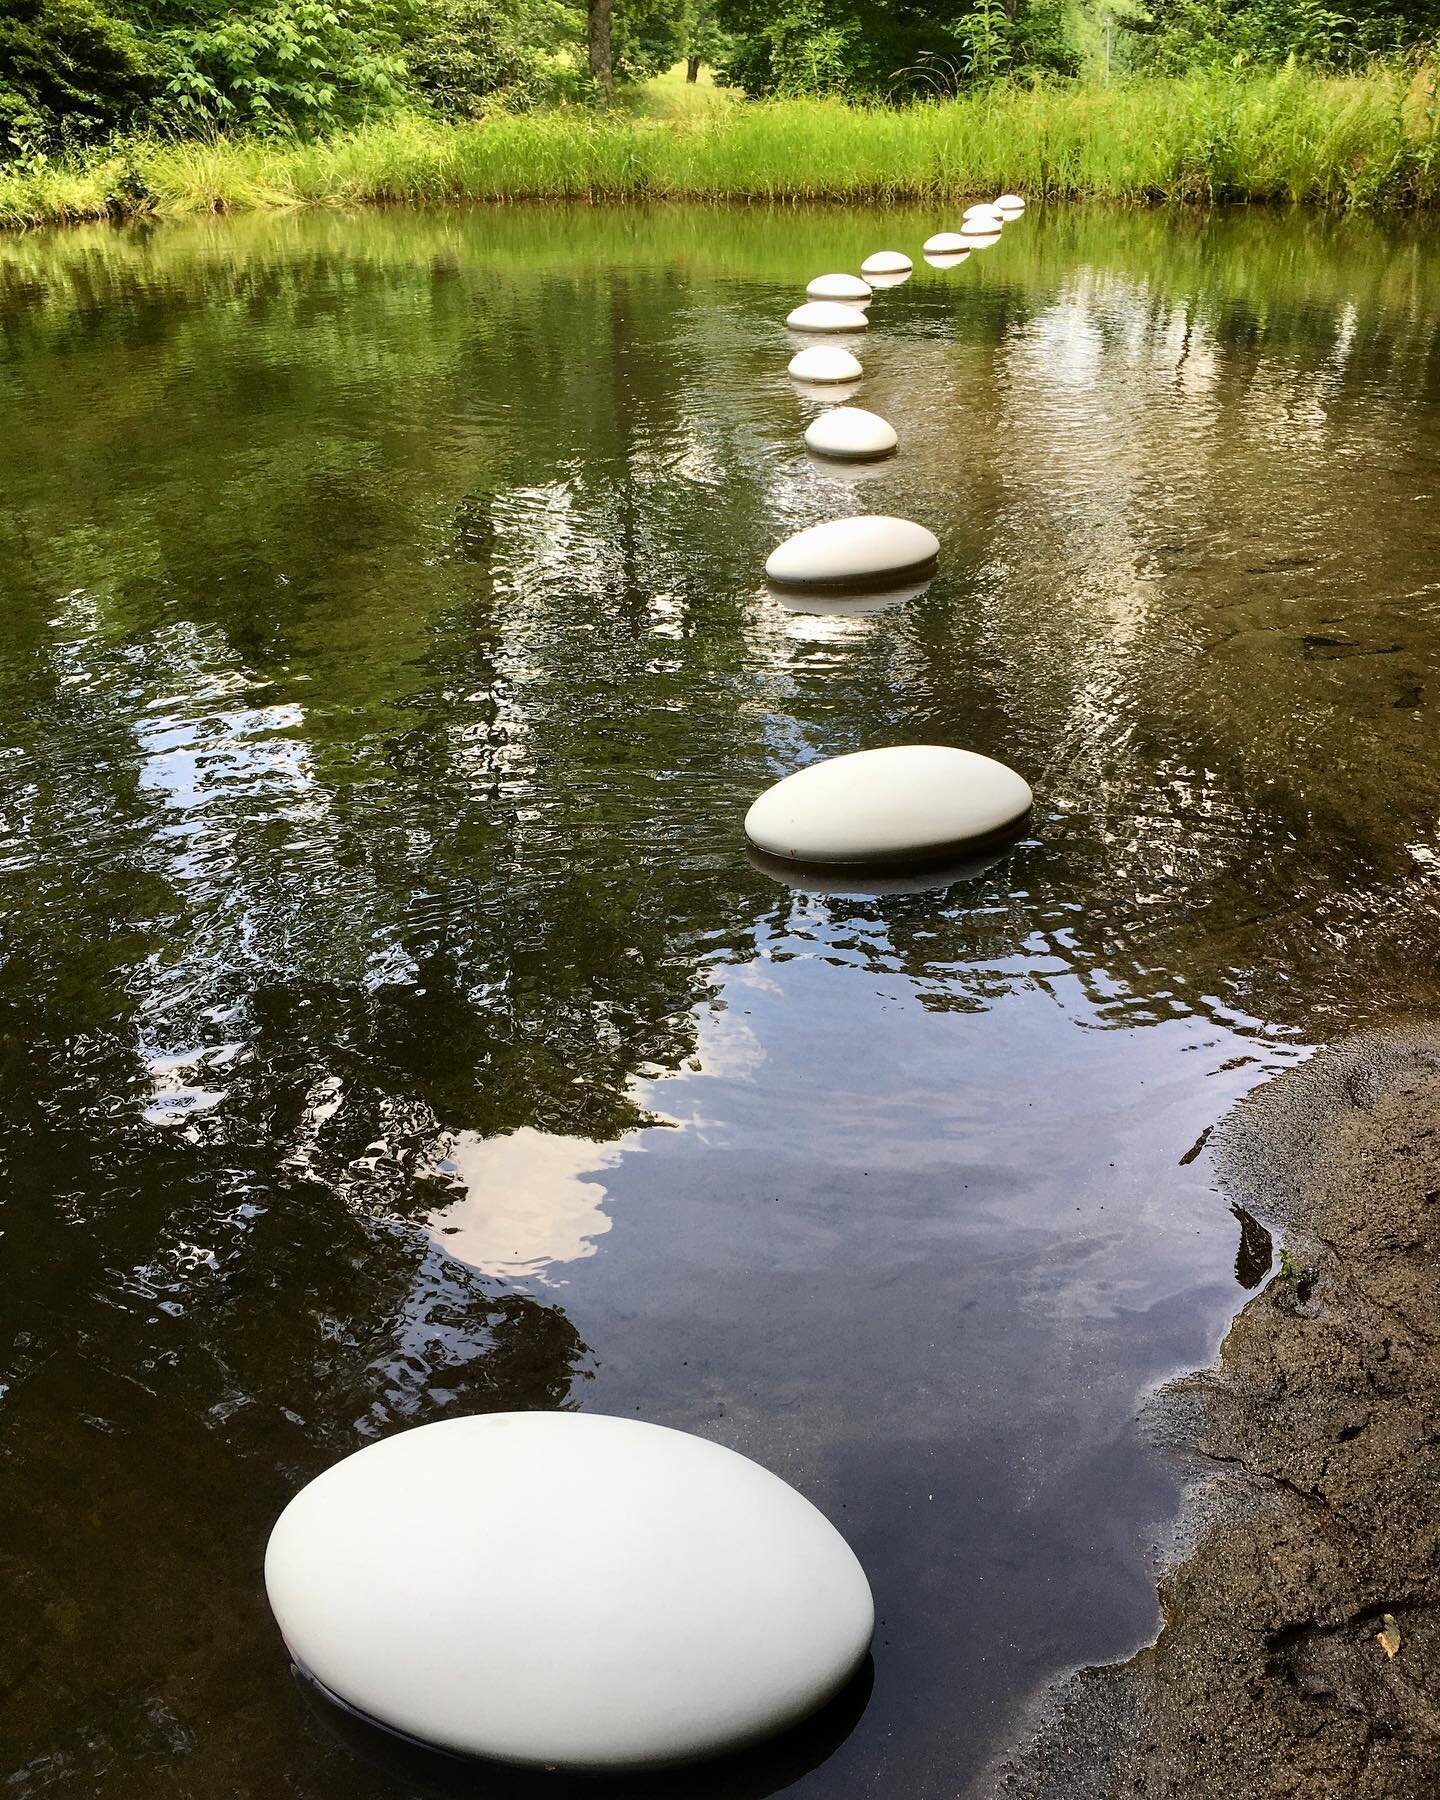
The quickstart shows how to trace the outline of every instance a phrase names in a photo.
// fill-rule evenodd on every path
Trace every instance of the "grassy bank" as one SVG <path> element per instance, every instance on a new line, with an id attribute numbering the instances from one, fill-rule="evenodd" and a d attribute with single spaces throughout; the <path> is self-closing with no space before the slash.
<path id="1" fill-rule="evenodd" d="M 1342 80 L 1293 69 L 1261 76 L 1211 74 L 1092 87 L 997 89 L 952 102 L 893 111 L 801 100 L 718 108 L 681 122 L 567 111 L 496 118 L 457 126 L 405 116 L 309 145 L 240 140 L 133 143 L 88 161 L 0 171 L 0 225 L 18 226 L 137 213 L 159 214 L 395 201 L 574 199 L 945 201 L 1014 185 L 1031 196 L 1103 198 L 1122 201 L 1285 201 L 1340 207 L 1432 205 L 1440 198 L 1440 67 L 1417 72 L 1383 68 Z"/>

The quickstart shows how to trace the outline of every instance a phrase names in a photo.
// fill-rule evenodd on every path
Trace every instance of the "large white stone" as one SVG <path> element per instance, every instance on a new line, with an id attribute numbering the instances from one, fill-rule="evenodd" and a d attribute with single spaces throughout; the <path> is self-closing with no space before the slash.
<path id="1" fill-rule="evenodd" d="M 892 251 L 880 251 L 869 256 L 861 263 L 861 274 L 867 278 L 874 275 L 891 275 L 909 273 L 913 266 L 911 258 L 903 253 Z"/>
<path id="2" fill-rule="evenodd" d="M 792 330 L 815 333 L 827 333 L 863 331 L 867 325 L 865 312 L 860 307 L 833 301 L 814 301 L 803 304 L 791 311 L 787 318 L 787 324 Z"/>
<path id="3" fill-rule="evenodd" d="M 924 260 L 930 267 L 940 269 L 952 269 L 964 263 L 970 254 L 970 248 L 967 244 L 962 250 L 944 253 L 925 253 Z"/>
<path id="4" fill-rule="evenodd" d="M 927 255 L 947 255 L 968 251 L 969 246 L 961 235 L 953 232 L 943 232 L 934 235 L 925 241 L 922 252 Z"/>
<path id="5" fill-rule="evenodd" d="M 1004 223 L 996 203 L 981 203 L 967 208 L 963 216 L 962 229 L 992 224 L 997 230 Z"/>
<path id="6" fill-rule="evenodd" d="M 887 456 L 895 450 L 898 440 L 894 428 L 876 414 L 860 407 L 838 406 L 820 413 L 806 428 L 803 439 L 810 450 L 819 455 L 847 461 L 871 460 Z"/>
<path id="7" fill-rule="evenodd" d="M 1030 811 L 1034 799 L 1028 784 L 1015 771 L 983 755 L 946 746 L 908 745 L 844 755 L 803 768 L 764 792 L 750 808 L 744 830 L 752 845 L 771 856 L 824 866 L 904 867 L 945 860 L 1013 832 Z"/>
<path id="8" fill-rule="evenodd" d="M 792 357 L 788 365 L 788 372 L 793 380 L 819 384 L 851 383 L 859 380 L 863 373 L 861 362 L 849 351 L 839 346 L 827 345 L 814 345 L 801 350 Z"/>
<path id="9" fill-rule="evenodd" d="M 871 286 L 860 277 L 844 273 L 834 273 L 817 277 L 810 281 L 807 287 L 807 297 L 813 301 L 837 301 L 854 305 L 868 305 L 873 296 Z"/>
<path id="10" fill-rule="evenodd" d="M 982 249 L 990 247 L 999 242 L 1002 231 L 1002 221 L 994 215 L 964 222 L 961 235 L 963 244 L 969 249 Z"/>
<path id="11" fill-rule="evenodd" d="M 1007 222 L 1019 218 L 1025 212 L 1025 201 L 1021 196 L 1013 194 L 1003 194 L 994 203 L 994 210 Z"/>
<path id="12" fill-rule="evenodd" d="M 773 550 L 764 568 L 767 580 L 779 587 L 805 588 L 828 587 L 874 588 L 920 578 L 931 572 L 939 553 L 939 542 L 929 530 L 911 521 L 884 515 L 863 515 L 824 522 L 794 534 Z"/>
<path id="13" fill-rule="evenodd" d="M 344 1704 L 411 1738 L 462 1754 L 574 1770 L 638 1768 L 684 1762 L 739 1747 L 788 1727 L 836 1694 L 864 1659 L 873 1629 L 873 1603 L 865 1576 L 848 1545 L 809 1501 L 756 1463 L 705 1440 L 638 1421 L 587 1414 L 540 1412 L 459 1418 L 401 1432 L 345 1458 L 298 1492 L 273 1528 L 264 1566 L 268 1595 L 287 1646 L 299 1665 Z"/>

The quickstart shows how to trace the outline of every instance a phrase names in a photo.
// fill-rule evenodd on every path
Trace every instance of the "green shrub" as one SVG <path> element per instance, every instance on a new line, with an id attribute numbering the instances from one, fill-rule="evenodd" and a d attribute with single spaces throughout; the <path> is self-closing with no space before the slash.
<path id="1" fill-rule="evenodd" d="M 32 156 L 59 143 L 83 144 L 136 122 L 149 104 L 158 76 L 154 55 L 129 22 L 104 11 L 91 0 L 5 0 L 0 9 L 0 160 Z"/>
<path id="2" fill-rule="evenodd" d="M 419 96 L 447 118 L 475 117 L 496 104 L 514 109 L 576 98 L 580 95 L 579 58 L 581 14 L 562 0 L 429 0 L 413 14 L 404 55 L 411 82 Z"/>
<path id="3" fill-rule="evenodd" d="M 217 7 L 195 23 L 175 25 L 162 34 L 161 43 L 167 67 L 162 96 L 172 116 L 166 123 L 278 127 L 306 133 L 352 122 L 369 111 L 397 104 L 405 97 L 406 70 L 393 9 L 377 0 L 269 0 L 269 4 Z"/>

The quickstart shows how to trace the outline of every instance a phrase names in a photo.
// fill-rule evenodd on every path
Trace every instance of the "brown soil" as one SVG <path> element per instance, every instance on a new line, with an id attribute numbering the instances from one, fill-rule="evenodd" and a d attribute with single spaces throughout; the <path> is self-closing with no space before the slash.
<path id="1" fill-rule="evenodd" d="M 983 1791 L 1028 1800 L 1279 1800 L 1435 1800 L 1440 1794 L 1440 1031 L 1373 1036 L 1318 1057 L 1252 1096 L 1217 1134 L 1222 1185 L 1243 1209 L 1284 1229 L 1287 1248 L 1279 1271 L 1231 1326 L 1217 1367 L 1170 1384 L 1149 1411 L 1162 1437 L 1195 1450 L 1217 1474 L 1202 1492 L 1203 1518 L 1188 1556 L 1160 1580 L 1163 1628 L 1157 1642 L 1121 1665 L 1079 1671 L 1050 1701 L 1029 1745 L 994 1771 Z M 1392 1622 L 1399 1639 L 1393 1656 L 1378 1639 Z"/>

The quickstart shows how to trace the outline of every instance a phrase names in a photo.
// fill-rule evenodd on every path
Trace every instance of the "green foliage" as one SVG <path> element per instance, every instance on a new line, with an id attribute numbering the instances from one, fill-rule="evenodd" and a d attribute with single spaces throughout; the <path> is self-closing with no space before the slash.
<path id="1" fill-rule="evenodd" d="M 153 53 L 129 22 L 102 10 L 90 0 L 9 0 L 0 10 L 0 160 L 33 156 L 56 141 L 81 144 L 140 117 L 153 91 L 157 74 Z"/>
<path id="2" fill-rule="evenodd" d="M 644 81 L 665 70 L 682 55 L 690 7 L 689 0 L 619 0 L 614 11 L 613 60 L 616 77 L 629 81 Z"/>
<path id="3" fill-rule="evenodd" d="M 933 210 L 1013 187 L 1034 198 L 1087 196 L 1129 202 L 1243 200 L 1363 208 L 1440 206 L 1440 117 L 1434 77 L 1386 64 L 1354 78 L 1295 71 L 1210 73 L 1089 85 L 1003 83 L 970 91 L 956 101 L 891 109 L 810 99 L 727 105 L 681 128 L 573 106 L 451 125 L 411 113 L 310 142 L 238 139 L 135 142 L 119 153 L 0 170 L 0 226 L 107 215 L 124 203 L 126 185 L 142 196 L 137 209 L 172 214 L 290 205 L 353 205 L 368 201 L 699 199 L 703 200 L 923 202 Z"/>
<path id="4" fill-rule="evenodd" d="M 687 0 L 681 27 L 681 54 L 713 68 L 728 56 L 733 48 L 732 41 L 720 23 L 717 0 Z"/>
<path id="5" fill-rule="evenodd" d="M 211 7 L 195 23 L 175 25 L 160 40 L 169 65 L 163 96 L 177 118 L 207 125 L 243 124 L 308 131 L 349 123 L 371 108 L 392 105 L 403 97 L 405 70 L 392 9 L 376 0 L 270 0 L 266 5 Z"/>
<path id="6" fill-rule="evenodd" d="M 1154 0 L 1148 17 L 1120 22 L 1140 36 L 1146 53 L 1141 60 L 1159 72 L 1177 74 L 1196 68 L 1233 68 L 1301 63 L 1334 68 L 1355 67 L 1374 56 L 1433 44 L 1440 31 L 1440 0 L 1371 0 L 1344 12 L 1319 0 Z"/>
<path id="7" fill-rule="evenodd" d="M 579 10 L 561 0 L 431 0 L 412 17 L 404 54 L 411 84 L 419 96 L 447 118 L 475 117 L 500 104 L 512 110 L 579 97 L 583 20 Z"/>
<path id="8" fill-rule="evenodd" d="M 722 21 L 730 28 L 735 46 L 719 69 L 720 78 L 754 96 L 836 93 L 886 100 L 950 96 L 967 85 L 1014 76 L 1073 73 L 1078 63 L 1065 34 L 1062 0 L 977 0 L 968 12 L 938 14 L 914 0 L 782 0 L 778 13 L 772 0 L 717 0 Z"/>

